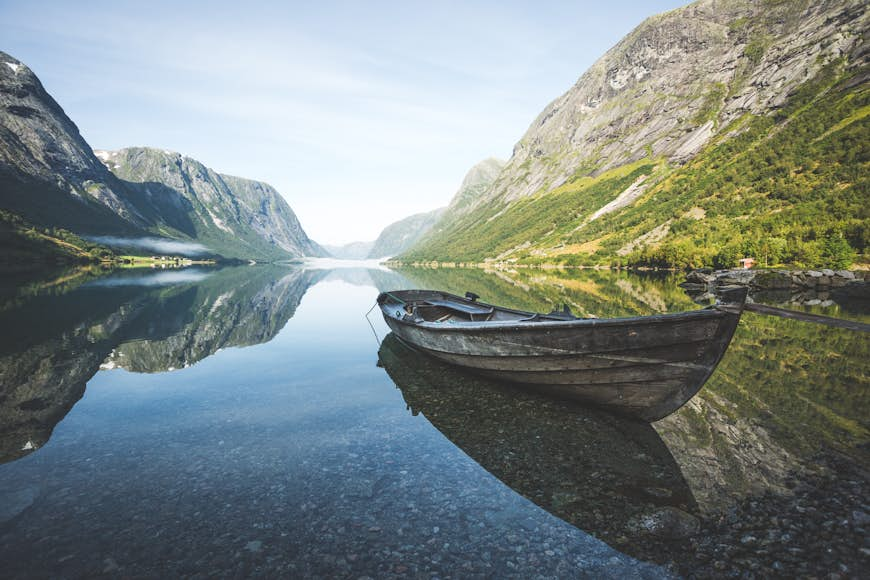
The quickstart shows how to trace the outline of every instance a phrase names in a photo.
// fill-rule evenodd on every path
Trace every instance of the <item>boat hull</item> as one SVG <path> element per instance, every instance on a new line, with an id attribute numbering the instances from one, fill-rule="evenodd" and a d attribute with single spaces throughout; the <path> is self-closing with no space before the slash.
<path id="1" fill-rule="evenodd" d="M 446 362 L 495 379 L 530 386 L 558 396 L 575 399 L 647 421 L 655 421 L 672 413 L 694 396 L 710 376 L 726 350 L 740 319 L 741 307 L 712 308 L 682 313 L 615 319 L 578 319 L 569 321 L 447 324 L 417 320 L 379 298 L 384 317 L 393 332 L 404 342 Z M 421 296 L 419 290 L 412 294 L 393 292 L 388 295 L 409 300 Z"/>

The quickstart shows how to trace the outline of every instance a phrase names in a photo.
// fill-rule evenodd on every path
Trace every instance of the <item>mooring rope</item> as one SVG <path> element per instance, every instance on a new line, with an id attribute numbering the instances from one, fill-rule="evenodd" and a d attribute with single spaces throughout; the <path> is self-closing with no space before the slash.
<path id="1" fill-rule="evenodd" d="M 376 339 L 377 344 L 380 346 L 381 342 L 373 325 L 369 317 L 371 311 L 379 304 L 375 303 L 366 314 L 365 317 Z"/>

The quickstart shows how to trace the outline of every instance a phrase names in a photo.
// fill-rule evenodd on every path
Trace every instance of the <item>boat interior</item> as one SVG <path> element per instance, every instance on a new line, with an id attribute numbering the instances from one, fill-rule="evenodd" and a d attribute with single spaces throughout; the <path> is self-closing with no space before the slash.
<path id="1" fill-rule="evenodd" d="M 438 300 L 429 299 L 407 303 L 404 311 L 416 320 L 421 321 L 441 323 L 472 322 L 530 322 L 576 320 L 574 316 L 566 309 L 562 311 L 555 311 L 549 314 L 542 314 L 514 311 L 476 303 L 470 301 Z"/>

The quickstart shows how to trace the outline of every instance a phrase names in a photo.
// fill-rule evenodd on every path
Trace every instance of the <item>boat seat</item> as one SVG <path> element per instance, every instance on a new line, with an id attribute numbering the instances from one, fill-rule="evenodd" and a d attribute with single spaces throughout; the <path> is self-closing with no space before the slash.
<path id="1" fill-rule="evenodd" d="M 471 316 L 473 321 L 475 316 L 484 316 L 492 314 L 495 308 L 491 307 L 484 307 L 479 305 L 462 303 L 446 300 L 427 300 L 425 304 L 429 305 L 441 307 L 453 310 Z"/>

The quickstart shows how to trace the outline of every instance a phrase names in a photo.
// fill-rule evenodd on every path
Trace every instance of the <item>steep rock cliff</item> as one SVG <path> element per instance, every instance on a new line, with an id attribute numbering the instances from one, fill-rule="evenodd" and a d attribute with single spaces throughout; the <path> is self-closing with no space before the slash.
<path id="1" fill-rule="evenodd" d="M 649 157 L 683 163 L 700 151 L 717 133 L 746 112 L 760 116 L 781 107 L 796 88 L 813 77 L 828 63 L 861 47 L 866 29 L 866 4 L 858 0 L 831 0 L 818 2 L 755 0 L 701 0 L 683 8 L 649 18 L 597 61 L 570 90 L 546 107 L 519 141 L 506 168 L 491 191 L 491 196 L 509 201 L 559 186 L 575 175 L 593 175 Z"/>
<path id="2" fill-rule="evenodd" d="M 81 234 L 109 234 L 136 238 L 147 233 L 183 240 L 195 240 L 207 246 L 212 252 L 234 258 L 279 259 L 326 253 L 308 238 L 288 203 L 269 185 L 251 180 L 222 175 L 189 158 L 155 149 L 133 148 L 115 152 L 94 152 L 82 137 L 78 129 L 27 66 L 5 53 L 0 52 L 0 208 L 11 212 L 40 227 L 62 227 Z"/>
<path id="3" fill-rule="evenodd" d="M 95 157 L 76 126 L 66 115 L 58 103 L 48 94 L 35 74 L 24 64 L 7 54 L 0 51 L 0 207 L 14 212 L 40 225 L 59 226 L 87 233 L 118 233 L 146 225 L 133 204 L 125 198 L 126 190 Z"/>
<path id="4" fill-rule="evenodd" d="M 291 208 L 276 190 L 266 183 L 220 174 L 196 160 L 178 153 L 152 148 L 134 147 L 115 151 L 95 151 L 105 166 L 136 191 L 142 213 L 148 215 L 155 229 L 168 233 L 177 231 L 201 242 L 216 252 L 229 257 L 278 259 L 292 257 L 325 255 L 325 251 L 309 239 Z"/>
<path id="5" fill-rule="evenodd" d="M 843 235 L 859 254 L 867 243 L 861 224 L 860 192 L 867 180 L 860 177 L 862 158 L 861 135 L 867 124 L 867 7 L 860 0 L 829 0 L 821 2 L 758 0 L 703 0 L 647 20 L 597 61 L 568 92 L 551 103 L 535 120 L 515 148 L 510 161 L 492 185 L 464 209 L 447 217 L 403 259 L 415 260 L 508 260 L 586 263 L 708 264 L 720 259 L 729 266 L 732 254 L 754 255 L 763 251 L 751 245 L 796 248 L 793 252 L 780 252 L 779 261 L 816 265 L 826 260 L 825 243 Z M 643 252 L 665 247 L 654 260 Z M 735 245 L 721 256 L 715 254 L 733 241 Z"/>

